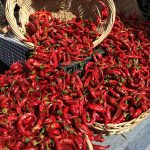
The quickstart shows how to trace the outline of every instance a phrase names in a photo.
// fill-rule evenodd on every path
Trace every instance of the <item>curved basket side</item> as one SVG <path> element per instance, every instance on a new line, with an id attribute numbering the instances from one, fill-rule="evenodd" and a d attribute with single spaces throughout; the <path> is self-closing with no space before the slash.
<path id="1" fill-rule="evenodd" d="M 6 17 L 10 25 L 10 26 L 17 37 L 17 38 L 22 39 L 24 39 L 24 37 L 21 32 L 18 28 L 16 20 L 14 16 L 14 10 L 17 3 L 17 1 L 11 0 L 13 1 L 9 0 L 6 2 L 5 12 L 6 16 Z"/>
<path id="2" fill-rule="evenodd" d="M 18 5 L 18 6 L 22 4 L 19 4 L 17 1 L 13 0 L 7 0 L 6 2 L 5 13 L 6 17 L 11 28 L 15 35 L 20 41 L 25 40 L 24 34 L 21 30 L 22 28 L 20 27 L 19 29 L 19 26 L 17 24 L 16 17 L 15 19 L 14 12 L 15 6 Z M 26 46 L 30 48 L 34 48 L 34 47 L 33 43 L 25 42 L 23 42 Z"/>
<path id="3" fill-rule="evenodd" d="M 108 21 L 108 25 L 106 29 L 102 34 L 97 40 L 93 42 L 94 47 L 96 47 L 98 45 L 107 37 L 111 30 L 115 21 L 116 14 L 116 10 L 115 5 L 113 1 L 114 0 L 107 0 L 108 5 L 110 10 L 108 10 L 112 13 L 110 13 L 110 17 Z"/>
<path id="4" fill-rule="evenodd" d="M 110 135 L 119 134 L 123 134 L 121 133 L 127 132 L 131 130 L 138 124 L 143 121 L 143 120 L 149 116 L 150 116 L 150 109 L 148 110 L 140 115 L 140 116 L 128 122 L 124 122 L 119 124 L 108 124 L 108 129 L 105 128 L 104 124 L 101 124 L 96 122 L 93 127 L 93 128 L 97 130 L 102 131 L 105 133 L 108 133 Z"/>

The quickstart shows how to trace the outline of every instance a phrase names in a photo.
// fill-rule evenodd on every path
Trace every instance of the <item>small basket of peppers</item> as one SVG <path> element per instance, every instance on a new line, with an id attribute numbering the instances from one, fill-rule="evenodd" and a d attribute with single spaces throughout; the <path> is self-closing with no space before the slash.
<path id="1" fill-rule="evenodd" d="M 52 13 L 53 16 L 60 19 L 61 21 L 62 19 L 64 23 L 74 17 L 87 19 L 89 20 L 93 20 L 97 25 L 98 26 L 93 26 L 94 31 L 92 31 L 91 32 L 99 31 L 98 32 L 97 36 L 92 39 L 93 44 L 93 47 L 97 46 L 100 43 L 105 39 L 111 30 L 114 22 L 116 13 L 115 6 L 113 0 L 97 0 L 93 1 L 85 0 L 79 1 L 81 0 L 54 0 L 56 1 L 50 0 L 18 0 L 19 1 L 13 0 L 7 0 L 5 12 L 6 12 L 6 17 L 11 28 L 14 33 L 18 39 L 22 40 L 30 47 L 33 48 L 34 46 L 31 41 L 26 40 L 28 41 L 25 42 L 25 39 L 28 39 L 24 36 L 26 33 L 26 29 L 25 25 L 31 20 L 33 19 L 29 18 L 29 16 L 38 10 L 44 9 Z M 41 12 L 40 18 L 42 18 L 42 21 L 35 18 L 36 22 L 36 26 L 31 25 L 33 29 L 32 33 L 33 32 L 37 29 L 42 31 L 41 26 L 42 22 L 44 22 L 44 28 L 51 29 L 49 28 L 55 24 L 55 19 Z M 73 19 L 70 23 L 74 22 L 74 26 L 76 29 L 76 27 L 81 30 L 81 31 L 80 35 L 82 32 L 90 32 L 90 31 L 89 29 L 84 28 L 84 23 L 80 21 L 79 20 L 77 24 Z M 14 16 L 14 10 L 18 11 L 18 16 Z M 61 22 L 60 25 L 65 29 L 63 30 L 68 29 L 65 25 L 61 25 Z M 57 29 L 61 28 L 62 27 L 57 27 Z M 71 33 L 71 29 L 69 28 L 69 29 Z"/>

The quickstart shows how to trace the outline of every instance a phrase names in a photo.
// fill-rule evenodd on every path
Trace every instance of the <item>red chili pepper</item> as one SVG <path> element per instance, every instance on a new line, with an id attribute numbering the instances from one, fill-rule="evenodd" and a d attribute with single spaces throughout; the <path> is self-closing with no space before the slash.
<path id="1" fill-rule="evenodd" d="M 79 136 L 77 137 L 76 135 L 74 138 L 75 142 L 78 147 L 78 149 L 82 149 L 83 147 L 83 138 Z"/>
<path id="2" fill-rule="evenodd" d="M 121 87 L 117 86 L 116 89 L 117 92 L 124 95 L 128 95 L 128 92 Z"/>
<path id="3" fill-rule="evenodd" d="M 1 108 L 8 108 L 8 105 L 11 100 L 10 98 L 7 97 L 3 98 L 3 99 L 1 103 Z"/>
<path id="4" fill-rule="evenodd" d="M 25 27 L 27 28 L 27 32 L 31 34 L 31 35 L 35 33 L 37 30 L 35 26 L 32 22 L 30 22 L 26 24 Z"/>
<path id="5" fill-rule="evenodd" d="M 110 103 L 117 108 L 117 110 L 113 117 L 112 118 L 112 122 L 116 122 L 114 121 L 121 115 L 122 111 L 121 107 L 119 105 L 115 100 L 116 99 L 110 98 L 109 99 Z"/>
<path id="6" fill-rule="evenodd" d="M 68 114 L 69 108 L 70 107 L 66 106 L 63 111 L 63 116 L 65 121 L 69 124 L 71 124 L 71 122 L 68 117 Z"/>
<path id="7" fill-rule="evenodd" d="M 83 140 L 83 150 L 87 150 L 87 143 L 85 137 Z"/>
<path id="8" fill-rule="evenodd" d="M 84 27 L 80 24 L 82 23 L 78 23 L 72 20 L 68 21 L 68 24 L 71 24 L 73 27 L 73 25 L 81 30 L 85 31 L 84 30 Z"/>
<path id="9" fill-rule="evenodd" d="M 73 115 L 75 115 L 79 116 L 79 111 L 78 107 L 79 109 L 79 104 L 75 104 L 70 106 L 70 110 Z"/>
<path id="10" fill-rule="evenodd" d="M 121 74 L 122 73 L 118 70 L 109 70 L 111 69 L 107 70 L 107 74 L 112 74 L 120 76 Z"/>
<path id="11" fill-rule="evenodd" d="M 96 25 L 99 26 L 101 22 L 101 17 L 100 16 L 96 16 Z"/>
<path id="12" fill-rule="evenodd" d="M 32 40 L 33 43 L 35 48 L 38 46 L 38 43 L 35 35 L 33 35 L 31 36 Z"/>
<path id="13" fill-rule="evenodd" d="M 132 116 L 132 118 L 136 118 L 137 117 L 141 114 L 142 114 L 142 110 L 140 108 L 136 110 L 135 111 Z"/>
<path id="14" fill-rule="evenodd" d="M 106 111 L 106 109 L 105 108 L 101 106 L 96 104 L 88 103 L 88 108 L 97 112 L 101 113 L 105 113 Z"/>
<path id="15" fill-rule="evenodd" d="M 94 150 L 105 150 L 111 147 L 109 145 L 107 146 L 95 145 L 93 145 Z"/>
<path id="16" fill-rule="evenodd" d="M 62 98 L 62 100 L 68 101 L 69 100 L 73 100 L 73 98 L 72 97 L 68 95 L 64 95 Z"/>
<path id="17" fill-rule="evenodd" d="M 69 47 L 66 48 L 67 52 L 71 55 L 71 57 L 75 56 L 77 60 L 79 56 L 81 52 L 81 50 L 80 49 L 76 47 L 72 49 L 72 52 L 69 48 Z M 78 56 L 78 57 L 77 58 L 77 56 Z"/>
<path id="18" fill-rule="evenodd" d="M 39 119 L 37 121 L 36 125 L 32 128 L 32 132 L 36 132 L 40 130 L 42 127 L 43 121 L 45 118 L 45 114 L 43 112 L 39 114 Z"/>
<path id="19" fill-rule="evenodd" d="M 142 112 L 144 112 L 148 110 L 150 106 L 150 104 L 145 104 L 141 106 L 141 108 Z"/>
<path id="20" fill-rule="evenodd" d="M 96 119 L 96 112 L 94 111 L 92 115 L 92 119 L 91 117 L 90 121 L 87 121 L 87 116 L 86 112 L 82 115 L 82 119 L 84 124 L 88 126 L 91 126 L 95 123 Z"/>
<path id="21" fill-rule="evenodd" d="M 105 19 L 108 15 L 108 13 L 107 8 L 105 3 L 100 0 L 98 1 L 99 3 L 102 7 L 102 19 Z"/>
<path id="22" fill-rule="evenodd" d="M 52 132 L 53 135 L 58 136 L 61 134 L 59 130 L 57 129 L 53 129 Z"/>
<path id="23" fill-rule="evenodd" d="M 53 51 L 52 52 L 51 56 L 50 61 L 51 59 L 50 64 L 53 66 L 51 67 L 57 68 L 58 66 L 58 62 L 56 53 Z"/>
<path id="24" fill-rule="evenodd" d="M 125 87 L 127 86 L 122 86 L 122 89 L 129 92 L 135 92 L 136 90 L 131 88 Z"/>
<path id="25" fill-rule="evenodd" d="M 119 82 L 115 80 L 108 80 L 109 85 L 113 86 L 117 86 Z"/>
<path id="26" fill-rule="evenodd" d="M 41 63 L 36 60 L 32 58 L 30 58 L 27 60 L 27 64 L 33 65 L 34 66 L 38 68 L 42 67 L 41 66 Z"/>
<path id="27" fill-rule="evenodd" d="M 0 136 L 1 141 L 5 141 L 18 140 L 18 137 L 12 136 L 8 136 L 10 135 L 6 136 Z"/>
<path id="28" fill-rule="evenodd" d="M 115 92 L 113 88 L 109 87 L 109 90 L 113 96 L 114 96 L 118 99 L 120 99 L 120 95 L 116 92 Z"/>
<path id="29" fill-rule="evenodd" d="M 33 89 L 37 89 L 38 87 L 37 81 L 34 79 L 33 79 L 31 84 Z"/>
<path id="30" fill-rule="evenodd" d="M 88 62 L 85 67 L 85 70 L 86 72 L 93 69 L 94 67 L 94 62 Z"/>
<path id="31" fill-rule="evenodd" d="M 105 141 L 101 134 L 96 134 L 98 135 L 94 135 L 93 139 L 95 140 L 93 141 L 104 142 Z"/>
<path id="32" fill-rule="evenodd" d="M 126 75 L 126 77 L 131 77 L 131 76 L 127 68 L 123 68 L 124 71 Z"/>
<path id="33" fill-rule="evenodd" d="M 13 71 L 20 69 L 18 70 L 22 70 L 22 66 L 21 63 L 17 62 L 13 64 L 10 66 L 10 69 Z M 19 72 L 14 72 L 17 73 Z"/>
<path id="34" fill-rule="evenodd" d="M 84 86 L 87 87 L 89 85 L 92 78 L 92 72 L 90 72 L 90 73 L 87 78 L 86 78 L 84 82 Z"/>
<path id="35" fill-rule="evenodd" d="M 60 124 L 61 123 L 54 122 L 56 123 L 52 123 L 50 126 L 51 129 L 57 129 L 61 127 Z"/>
<path id="36" fill-rule="evenodd" d="M 70 64 L 71 64 L 71 58 L 70 54 L 66 52 L 66 53 L 63 54 L 66 55 L 63 63 L 61 63 L 62 66 L 66 66 Z"/>
<path id="37" fill-rule="evenodd" d="M 92 133 L 91 129 L 90 131 L 89 129 L 86 125 L 79 123 L 75 123 L 76 128 L 83 133 L 85 133 L 87 135 L 91 135 Z"/>
<path id="38" fill-rule="evenodd" d="M 108 104 L 107 106 L 106 113 L 107 118 L 106 122 L 109 123 L 110 123 L 110 122 L 112 118 L 111 112 L 111 108 Z"/>
<path id="39" fill-rule="evenodd" d="M 123 115 L 121 115 L 116 121 L 117 124 L 121 123 L 126 121 L 126 117 Z M 128 120 L 127 119 L 127 121 L 128 121 Z"/>
<path id="40" fill-rule="evenodd" d="M 65 139 L 61 139 L 60 144 L 68 144 L 73 146 L 74 144 L 73 140 L 68 138 L 63 138 Z"/>
<path id="41" fill-rule="evenodd" d="M 43 123 L 44 124 L 49 124 L 55 122 L 56 122 L 56 116 L 50 115 L 50 117 L 46 118 Z"/>
<path id="42" fill-rule="evenodd" d="M 18 103 L 19 107 L 22 107 L 24 104 L 25 106 L 25 104 L 28 99 L 28 97 L 26 97 L 22 99 L 21 102 Z"/>
<path id="43" fill-rule="evenodd" d="M 92 87 L 89 86 L 87 87 L 91 96 L 95 99 L 97 99 L 97 97 L 96 93 Z"/>
<path id="44" fill-rule="evenodd" d="M 24 127 L 23 126 L 23 122 L 26 118 L 30 116 L 36 119 L 35 115 L 32 113 L 27 113 L 23 115 L 19 118 L 19 120 L 17 126 L 18 127 L 18 131 L 24 136 L 28 136 L 32 135 L 31 131 L 26 131 Z"/>
<path id="45" fill-rule="evenodd" d="M 120 104 L 121 109 L 125 111 L 126 109 L 127 111 L 128 105 L 128 101 L 133 99 L 132 98 L 131 96 L 127 96 L 121 99 L 119 104 Z"/>
<path id="46" fill-rule="evenodd" d="M 66 28 L 62 28 L 62 30 L 68 33 L 73 33 L 74 32 L 73 29 L 69 28 L 71 29 Z"/>
<path id="47" fill-rule="evenodd" d="M 84 110 L 84 106 L 85 98 L 80 98 L 79 101 L 79 111 L 80 117 L 82 115 Z"/>
<path id="48" fill-rule="evenodd" d="M 27 34 L 25 36 L 26 39 L 23 39 L 21 40 L 25 42 L 29 42 L 33 43 L 32 37 Z"/>
<path id="49" fill-rule="evenodd" d="M 56 138 L 54 136 L 54 140 L 55 144 L 57 150 L 61 150 L 61 146 L 60 141 Z"/>
<path id="50" fill-rule="evenodd" d="M 74 72 L 74 74 L 79 86 L 80 86 L 81 90 L 83 88 L 83 84 L 80 77 L 79 78 L 78 73 L 81 71 L 78 71 Z"/>

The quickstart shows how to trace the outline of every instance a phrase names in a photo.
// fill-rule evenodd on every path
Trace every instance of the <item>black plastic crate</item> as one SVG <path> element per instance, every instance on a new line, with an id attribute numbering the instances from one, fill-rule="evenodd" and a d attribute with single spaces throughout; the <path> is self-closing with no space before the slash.
<path id="1" fill-rule="evenodd" d="M 8 66 L 9 66 L 15 62 L 18 61 L 24 61 L 26 58 L 26 53 L 30 51 L 30 49 L 26 47 L 25 46 L 18 43 L 6 37 L 6 38 L 2 36 L 0 36 L 0 60 L 6 64 Z"/>
<path id="2" fill-rule="evenodd" d="M 9 69 L 9 66 L 4 63 L 5 62 L 0 61 L 0 74 L 2 74 L 7 70 Z"/>
<path id="3" fill-rule="evenodd" d="M 87 57 L 84 61 L 74 62 L 67 66 L 63 67 L 60 66 L 60 68 L 62 68 L 67 72 L 71 73 L 77 70 L 81 70 L 81 72 L 79 74 L 81 77 L 84 73 L 84 68 L 86 64 L 90 61 L 93 61 L 93 57 L 91 56 L 89 57 Z M 103 56 L 105 53 L 105 51 L 100 49 L 96 49 L 95 52 L 98 52 L 102 54 Z"/>
<path id="4" fill-rule="evenodd" d="M 3 37 L 0 35 L 0 61 L 2 61 L 5 65 L 9 66 L 15 62 L 20 61 L 24 61 L 29 57 L 31 49 L 30 49 L 26 47 L 21 43 L 18 41 L 13 39 L 12 41 L 12 39 Z M 70 65 L 62 67 L 63 66 L 59 66 L 59 68 L 63 68 L 66 72 L 70 72 L 71 73 L 77 70 L 83 70 L 83 67 L 90 61 L 92 61 L 92 56 L 88 57 L 83 61 L 73 62 Z M 96 49 L 95 50 L 95 51 L 99 52 L 103 55 L 105 52 L 104 50 Z M 83 71 L 79 74 L 83 74 L 84 73 Z"/>

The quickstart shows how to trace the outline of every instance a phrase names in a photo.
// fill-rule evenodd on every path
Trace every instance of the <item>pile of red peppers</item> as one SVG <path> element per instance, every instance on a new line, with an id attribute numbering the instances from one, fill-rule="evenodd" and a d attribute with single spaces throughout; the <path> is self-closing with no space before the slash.
<path id="1" fill-rule="evenodd" d="M 67 66 L 74 62 L 78 61 L 82 61 L 86 58 L 92 55 L 93 51 L 93 43 L 100 35 L 100 34 L 97 29 L 101 24 L 108 17 L 108 13 L 107 8 L 104 3 L 103 4 L 100 0 L 99 4 L 100 3 L 102 7 L 102 16 L 96 16 L 94 22 L 92 19 L 72 18 L 73 19 L 67 21 L 63 21 L 58 18 L 54 18 L 51 13 L 44 10 L 42 10 L 38 11 L 33 14 L 30 15 L 29 19 L 29 23 L 26 24 L 26 28 L 27 34 L 25 35 L 26 39 L 24 41 L 33 43 L 35 48 L 39 46 L 45 47 L 43 48 L 47 50 L 47 53 L 43 54 L 43 51 L 32 53 L 35 57 L 43 59 L 43 57 L 47 57 L 48 59 L 51 55 L 51 63 L 53 67 L 63 66 Z"/>
<path id="2" fill-rule="evenodd" d="M 132 17 L 127 19 L 124 18 L 122 22 L 119 17 L 117 17 L 113 29 L 109 35 L 99 46 L 100 49 L 104 49 L 106 53 L 105 56 L 102 56 L 98 53 L 94 53 L 93 56 L 94 62 L 89 62 L 85 67 L 85 73 L 82 79 L 84 86 L 88 90 L 89 101 L 91 101 L 93 106 L 96 106 L 95 111 L 98 110 L 102 113 L 97 116 L 96 122 L 100 122 L 105 124 L 107 129 L 107 124 L 110 123 L 114 124 L 129 121 L 137 117 L 150 108 L 150 41 L 150 22 L 141 22 L 136 19 Z M 88 103 L 89 109 L 94 110 L 90 106 Z"/>
<path id="3" fill-rule="evenodd" d="M 97 34 L 92 22 L 86 22 L 90 27 L 90 31 L 83 26 L 79 26 L 78 22 L 85 22 L 77 19 L 69 21 L 75 29 L 76 33 L 70 28 L 65 28 L 66 25 L 61 22 L 56 22 L 59 20 L 54 19 L 52 24 L 48 25 L 46 21 L 40 23 L 47 25 L 47 30 L 41 30 L 42 25 L 38 30 L 34 27 L 39 26 L 39 22 L 30 23 L 26 26 L 33 28 L 27 31 L 33 36 L 26 35 L 27 39 L 35 44 L 35 49 L 25 63 L 21 62 L 17 62 L 11 65 L 9 70 L 0 75 L 0 149 L 19 150 L 82 150 L 87 150 L 87 144 L 85 135 L 88 135 L 90 141 L 104 142 L 102 134 L 93 130 L 94 123 L 97 122 L 105 124 L 106 128 L 108 123 L 116 124 L 134 119 L 150 108 L 150 29 L 150 22 L 140 22 L 132 17 L 130 20 L 123 19 L 124 22 L 117 16 L 113 29 L 109 35 L 98 47 L 107 51 L 103 56 L 99 53 L 94 51 L 86 50 L 86 46 L 91 49 L 91 42 Z M 83 70 L 77 70 L 72 73 L 66 72 L 62 69 L 57 68 L 59 63 L 67 65 L 73 60 L 83 60 L 77 58 L 84 58 L 92 54 L 93 60 L 87 63 Z M 109 148 L 109 146 L 92 145 L 94 150 L 104 150 Z M 47 19 L 47 16 L 51 16 L 48 12 L 44 11 L 45 16 L 42 14 L 41 18 Z M 73 37 L 74 40 L 70 41 L 71 38 L 64 39 L 66 33 Z M 36 20 L 34 15 L 40 12 L 36 12 L 35 14 L 30 16 L 31 21 Z M 88 30 L 84 41 L 83 30 Z M 81 44 L 73 43 L 77 40 L 79 42 L 81 37 Z M 83 76 L 78 75 L 81 71 L 85 72 Z M 91 41 L 86 40 L 89 35 Z M 54 23 L 58 30 L 53 28 Z M 46 35 L 51 33 L 51 37 Z"/>

